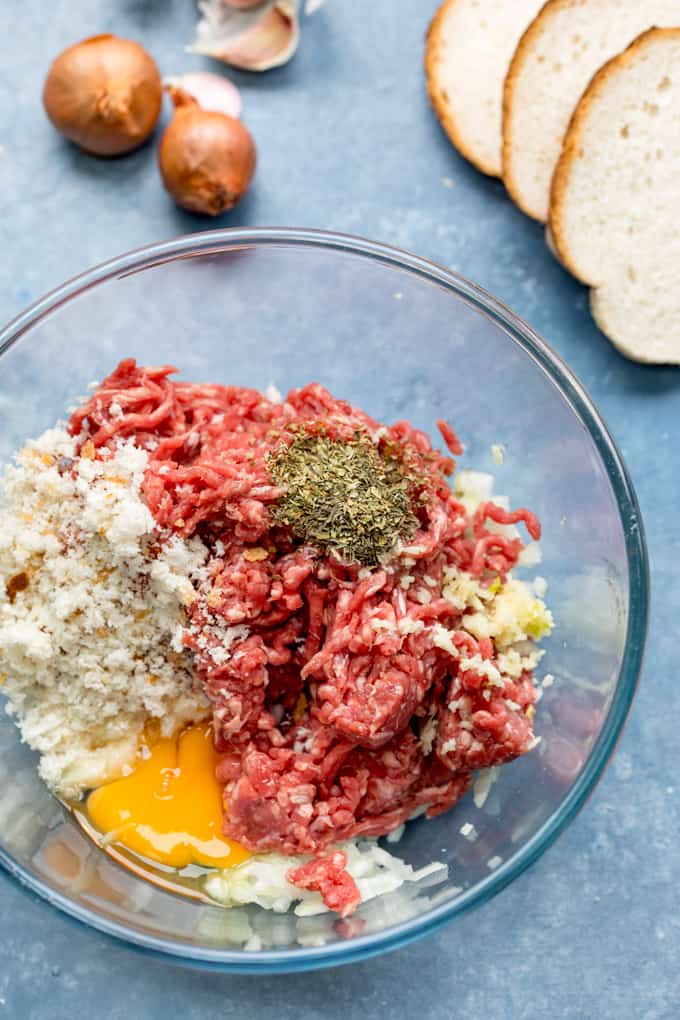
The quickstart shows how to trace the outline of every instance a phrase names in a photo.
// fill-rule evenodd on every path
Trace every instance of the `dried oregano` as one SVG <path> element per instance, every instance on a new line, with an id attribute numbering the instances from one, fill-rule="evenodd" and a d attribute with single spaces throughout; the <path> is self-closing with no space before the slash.
<path id="1" fill-rule="evenodd" d="M 332 550 L 346 561 L 374 566 L 388 558 L 400 538 L 410 539 L 418 525 L 410 496 L 411 481 L 396 453 L 389 450 L 381 451 L 367 434 L 357 430 L 350 438 L 334 438 L 328 435 L 302 432 L 268 458 L 268 466 L 273 480 L 286 491 L 272 509 L 273 521 L 290 528 L 296 536 L 327 551 Z"/>

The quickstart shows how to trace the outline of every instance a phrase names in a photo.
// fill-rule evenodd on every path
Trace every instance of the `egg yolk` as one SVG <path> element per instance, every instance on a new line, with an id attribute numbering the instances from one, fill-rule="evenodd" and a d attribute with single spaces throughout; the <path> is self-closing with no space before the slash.
<path id="1" fill-rule="evenodd" d="M 211 726 L 197 724 L 170 738 L 159 738 L 149 743 L 149 756 L 140 759 L 133 773 L 94 790 L 88 797 L 87 808 L 91 821 L 109 840 L 156 862 L 179 869 L 191 864 L 222 868 L 235 866 L 251 856 L 246 849 L 221 834 L 223 816 L 222 789 L 215 777 L 218 756 L 214 748 Z"/>

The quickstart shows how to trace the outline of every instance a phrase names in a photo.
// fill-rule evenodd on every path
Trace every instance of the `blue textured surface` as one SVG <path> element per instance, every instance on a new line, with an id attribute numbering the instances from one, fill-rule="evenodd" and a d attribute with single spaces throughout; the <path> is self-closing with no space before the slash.
<path id="1" fill-rule="evenodd" d="M 104 1020 L 172 1014 L 187 1017 L 328 1018 L 401 1015 L 434 1018 L 624 1018 L 670 1020 L 680 1014 L 680 917 L 677 906 L 680 750 L 672 710 L 676 703 L 677 620 L 680 613 L 677 423 L 680 419 L 680 370 L 637 367 L 618 356 L 590 322 L 586 293 L 558 266 L 544 245 L 542 231 L 512 207 L 499 183 L 486 180 L 458 159 L 440 132 L 425 99 L 421 69 L 423 36 L 433 3 L 331 0 L 305 22 L 301 50 L 292 65 L 263 77 L 233 75 L 243 87 L 246 119 L 257 139 L 260 159 L 256 185 L 246 200 L 218 224 L 293 224 L 353 232 L 414 250 L 461 272 L 498 295 L 541 332 L 568 361 L 596 401 L 628 460 L 645 516 L 652 562 L 654 601 L 646 671 L 634 712 L 613 764 L 584 812 L 539 863 L 490 904 L 433 937 L 390 955 L 347 968 L 311 975 L 254 979 L 194 973 L 147 959 L 56 914 L 0 875 L 0 1020 L 58 1020 L 80 1013 Z M 43 292 L 91 264 L 135 246 L 210 225 L 175 210 L 159 184 L 152 145 L 123 160 L 104 162 L 85 157 L 56 136 L 41 111 L 40 91 L 46 67 L 57 52 L 80 37 L 107 29 L 138 38 L 151 49 L 167 75 L 202 63 L 184 52 L 194 21 L 192 0 L 56 0 L 49 6 L 26 0 L 20 10 L 6 2 L 1 5 L 0 109 L 2 113 L 0 319 L 6 320 Z"/>

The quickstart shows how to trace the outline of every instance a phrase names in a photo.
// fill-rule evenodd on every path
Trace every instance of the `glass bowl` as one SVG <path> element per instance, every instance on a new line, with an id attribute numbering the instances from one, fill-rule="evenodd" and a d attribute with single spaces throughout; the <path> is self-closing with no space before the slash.
<path id="1" fill-rule="evenodd" d="M 447 881 L 369 902 L 359 909 L 364 925 L 339 928 L 326 918 L 268 915 L 256 908 L 231 910 L 193 901 L 138 878 L 93 845 L 37 778 L 34 758 L 6 716 L 0 724 L 0 859 L 13 876 L 69 915 L 136 946 L 191 964 L 242 972 L 290 971 L 339 964 L 397 947 L 489 899 L 539 857 L 573 817 L 595 785 L 615 747 L 635 691 L 645 642 L 648 595 L 647 559 L 639 508 L 621 457 L 583 388 L 545 342 L 497 300 L 457 275 L 416 256 L 358 239 L 312 231 L 240 229 L 208 232 L 144 248 L 89 271 L 36 303 L 0 333 L 0 463 L 25 440 L 51 425 L 91 380 L 103 378 L 124 355 L 146 363 L 175 363 L 186 379 L 285 389 L 315 380 L 385 421 L 406 417 L 433 434 L 435 418 L 448 418 L 467 446 L 462 465 L 496 473 L 498 491 L 538 512 L 544 527 L 542 574 L 549 582 L 548 600 L 557 622 L 541 671 L 555 675 L 538 708 L 537 729 L 543 741 L 530 755 L 504 767 L 481 808 L 469 794 L 454 810 L 432 821 L 415 820 L 393 850 L 415 867 L 437 859 L 449 865 Z M 505 446 L 504 464 L 494 466 L 491 444 Z"/>

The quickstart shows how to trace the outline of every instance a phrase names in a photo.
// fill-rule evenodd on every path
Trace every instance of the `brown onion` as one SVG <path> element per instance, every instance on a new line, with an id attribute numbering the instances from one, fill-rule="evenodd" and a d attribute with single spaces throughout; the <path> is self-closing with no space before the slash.
<path id="1" fill-rule="evenodd" d="M 170 87 L 170 93 L 176 106 L 174 117 L 164 132 L 159 149 L 159 166 L 165 188 L 181 207 L 195 213 L 216 216 L 233 207 L 245 194 L 253 177 L 256 161 L 256 149 L 251 134 L 239 120 L 219 112 L 204 110 L 183 90 Z"/>
<path id="2" fill-rule="evenodd" d="M 129 152 L 143 143 L 153 131 L 159 116 L 162 102 L 162 84 L 159 71 L 153 59 L 138 43 L 109 34 L 104 34 L 85 39 L 62 52 L 53 62 L 44 85 L 43 102 L 47 115 L 59 132 L 88 152 L 104 156 L 113 156 Z"/>

